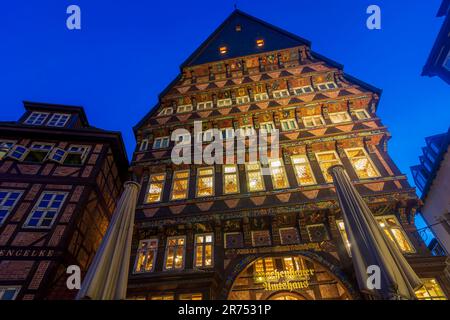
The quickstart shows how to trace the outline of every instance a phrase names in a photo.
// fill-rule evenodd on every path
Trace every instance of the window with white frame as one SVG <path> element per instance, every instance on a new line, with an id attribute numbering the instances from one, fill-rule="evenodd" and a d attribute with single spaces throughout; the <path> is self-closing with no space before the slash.
<path id="1" fill-rule="evenodd" d="M 39 112 L 32 112 L 29 116 L 25 121 L 24 123 L 30 125 L 42 125 L 48 117 L 49 113 Z"/>
<path id="2" fill-rule="evenodd" d="M 222 137 L 223 140 L 227 140 L 235 138 L 234 137 L 234 128 L 230 127 L 229 128 L 225 128 L 221 129 Z"/>
<path id="3" fill-rule="evenodd" d="M 238 193 L 239 191 L 239 182 L 237 165 L 233 164 L 227 164 L 223 165 L 223 182 L 224 194 L 231 194 Z"/>
<path id="4" fill-rule="evenodd" d="M 59 163 L 63 163 L 67 153 L 66 152 L 64 149 L 58 148 L 53 148 L 49 155 L 48 154 L 48 159 Z"/>
<path id="5" fill-rule="evenodd" d="M 189 179 L 190 171 L 188 170 L 181 170 L 177 171 L 174 171 L 172 183 L 171 198 L 171 200 L 177 200 L 186 199 L 188 196 L 189 183 Z"/>
<path id="6" fill-rule="evenodd" d="M 388 216 L 381 216 L 375 217 L 381 228 L 389 240 L 396 244 L 400 250 L 404 253 L 412 253 L 416 252 L 410 241 L 407 236 L 403 228 L 400 224 L 397 219 L 393 214 Z"/>
<path id="7" fill-rule="evenodd" d="M 191 143 L 191 137 L 190 133 L 182 133 L 184 134 L 179 134 L 175 136 L 175 144 L 187 144 Z"/>
<path id="8" fill-rule="evenodd" d="M 254 134 L 255 134 L 255 130 L 252 125 L 245 125 L 247 126 L 242 126 L 239 128 L 240 132 L 240 136 L 247 135 L 245 136 L 250 136 Z"/>
<path id="9" fill-rule="evenodd" d="M 150 272 L 154 271 L 158 247 L 158 239 L 155 238 L 142 240 L 139 243 L 138 251 L 137 251 L 134 270 L 134 273 L 141 273 Z"/>
<path id="10" fill-rule="evenodd" d="M 366 110 L 364 109 L 358 109 L 360 110 L 355 110 L 354 112 L 356 116 L 359 120 L 369 119 L 370 117 L 370 116 Z"/>
<path id="11" fill-rule="evenodd" d="M 254 163 L 250 163 L 246 164 L 247 183 L 247 187 L 249 192 L 262 191 L 265 189 L 265 186 L 259 161 Z"/>
<path id="12" fill-rule="evenodd" d="M 328 173 L 328 169 L 333 166 L 336 165 L 341 164 L 341 163 L 340 159 L 335 151 L 328 151 L 326 152 L 316 153 L 316 157 L 326 182 L 329 183 L 333 181 L 333 180 L 332 176 Z"/>
<path id="13" fill-rule="evenodd" d="M 56 113 L 54 115 L 53 113 L 50 119 L 47 123 L 47 126 L 58 127 L 64 127 L 70 118 L 70 114 L 66 114 Z"/>
<path id="14" fill-rule="evenodd" d="M 289 91 L 286 89 L 282 90 L 273 91 L 273 93 L 272 93 L 274 98 L 281 98 L 288 97 L 289 95 Z"/>
<path id="15" fill-rule="evenodd" d="M 199 234 L 195 235 L 195 242 L 194 255 L 195 267 L 199 268 L 206 267 L 213 267 L 213 240 L 214 236 L 211 232 L 207 234 Z"/>
<path id="16" fill-rule="evenodd" d="M 249 96 L 242 96 L 240 97 L 236 97 L 236 103 L 238 104 L 242 104 L 249 103 L 250 101 L 250 100 Z"/>
<path id="17" fill-rule="evenodd" d="M 306 155 L 293 155 L 291 158 L 292 165 L 293 165 L 298 184 L 301 186 L 308 185 L 312 185 L 316 183 L 316 181 L 313 173 L 311 169 L 309 161 Z"/>
<path id="18" fill-rule="evenodd" d="M 192 111 L 193 108 L 192 105 L 181 105 L 177 107 L 177 113 L 181 113 L 188 112 Z"/>
<path id="19" fill-rule="evenodd" d="M 14 208 L 15 207 L 23 192 L 24 191 L 18 190 L 8 190 L 0 189 L 0 226 L 5 222 L 7 218 Z"/>
<path id="20" fill-rule="evenodd" d="M 152 174 L 149 179 L 149 185 L 146 200 L 147 203 L 153 203 L 161 201 L 164 185 L 166 174 L 164 173 L 159 173 L 157 174 Z"/>
<path id="21" fill-rule="evenodd" d="M 225 99 L 221 99 L 217 100 L 217 103 L 218 107 L 223 107 L 232 105 L 232 100 L 229 98 Z"/>
<path id="22" fill-rule="evenodd" d="M 281 189 L 288 188 L 289 186 L 284 166 L 282 159 L 275 159 L 273 160 L 269 160 L 269 166 L 271 174 L 272 181 L 274 189 Z"/>
<path id="23" fill-rule="evenodd" d="M 148 139 L 143 139 L 141 142 L 140 146 L 139 151 L 146 151 L 148 147 Z"/>
<path id="24" fill-rule="evenodd" d="M 197 185 L 196 196 L 199 197 L 213 196 L 214 194 L 214 167 L 206 167 L 204 168 L 198 168 L 197 173 Z"/>
<path id="25" fill-rule="evenodd" d="M 331 122 L 335 124 L 338 123 L 346 122 L 351 121 L 350 114 L 349 116 L 348 112 L 345 111 L 343 112 L 329 113 L 329 115 Z"/>
<path id="26" fill-rule="evenodd" d="M 70 145 L 67 150 L 66 153 L 63 164 L 68 165 L 82 165 L 85 161 L 89 152 L 90 148 L 89 146 L 81 145 Z"/>
<path id="27" fill-rule="evenodd" d="M 29 215 L 25 223 L 24 227 L 29 228 L 50 229 L 57 217 L 68 194 L 64 192 L 50 192 L 44 191 L 41 195 L 37 202 L 32 211 Z"/>
<path id="28" fill-rule="evenodd" d="M 352 165 L 357 175 L 360 179 L 378 177 L 379 173 L 364 149 L 363 147 L 358 148 L 344 149 L 344 150 Z"/>
<path id="29" fill-rule="evenodd" d="M 265 100 L 269 99 L 269 97 L 267 93 L 265 92 L 263 93 L 254 94 L 254 101 L 256 101 L 256 102 Z"/>
<path id="30" fill-rule="evenodd" d="M 15 300 L 20 290 L 20 286 L 0 286 L 0 300 Z"/>
<path id="31" fill-rule="evenodd" d="M 186 240 L 185 236 L 175 236 L 173 237 L 169 237 L 167 238 L 165 258 L 164 269 L 167 270 L 182 270 L 184 267 L 185 245 Z"/>
<path id="32" fill-rule="evenodd" d="M 303 117 L 303 122 L 305 126 L 306 127 L 310 127 L 321 126 L 325 124 L 325 122 L 322 116 L 320 115 L 314 115 L 316 116 L 311 116 Z"/>
<path id="33" fill-rule="evenodd" d="M 44 161 L 52 149 L 54 145 L 52 144 L 43 143 L 37 142 L 38 143 L 33 143 L 29 149 L 24 161 L 38 163 L 40 163 Z"/>
<path id="34" fill-rule="evenodd" d="M 297 123 L 295 119 L 287 119 L 285 120 L 281 120 L 281 126 L 283 131 L 289 131 L 298 129 L 298 127 Z"/>
<path id="35" fill-rule="evenodd" d="M 311 87 L 313 86 L 303 86 L 305 87 L 301 87 L 293 88 L 294 93 L 297 95 L 305 94 L 310 93 L 311 93 L 315 90 Z"/>
<path id="36" fill-rule="evenodd" d="M 165 108 L 164 108 L 160 111 L 158 115 L 161 116 L 169 115 L 173 114 L 173 108 L 171 107 L 167 107 Z"/>
<path id="37" fill-rule="evenodd" d="M 17 160 L 21 161 L 24 159 L 28 152 L 28 148 L 25 147 L 20 145 L 15 145 L 10 151 L 8 155 L 10 157 Z"/>
<path id="38" fill-rule="evenodd" d="M 211 101 L 207 101 L 205 102 L 201 102 L 197 103 L 197 110 L 202 110 L 211 109 L 213 106 L 213 102 Z"/>
<path id="39" fill-rule="evenodd" d="M 447 300 L 447 298 L 440 285 L 436 279 L 434 278 L 426 278 L 422 279 L 420 279 L 424 285 L 414 293 L 419 300 Z M 448 68 L 450 71 L 450 66 Z"/>
<path id="40" fill-rule="evenodd" d="M 265 132 L 270 133 L 275 129 L 275 127 L 273 123 L 274 122 L 265 122 L 260 124 L 260 130 Z"/>
<path id="41" fill-rule="evenodd" d="M 337 85 L 333 82 L 328 82 L 326 83 L 322 83 L 317 85 L 318 89 L 322 91 L 327 90 L 333 89 L 337 88 Z"/>
<path id="42" fill-rule="evenodd" d="M 159 137 L 154 139 L 153 145 L 153 149 L 157 149 L 168 148 L 170 140 L 169 136 L 165 136 L 167 137 Z"/>
<path id="43" fill-rule="evenodd" d="M 17 142 L 10 140 L 0 140 L 0 160 L 2 160 L 9 152 L 15 144 Z"/>

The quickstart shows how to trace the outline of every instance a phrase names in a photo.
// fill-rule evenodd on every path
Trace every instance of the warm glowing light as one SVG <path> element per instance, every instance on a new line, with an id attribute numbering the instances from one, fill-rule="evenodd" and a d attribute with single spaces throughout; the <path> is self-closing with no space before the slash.
<path id="1" fill-rule="evenodd" d="M 223 46 L 219 48 L 220 53 L 222 54 L 226 54 L 227 52 L 228 51 L 226 46 Z"/>

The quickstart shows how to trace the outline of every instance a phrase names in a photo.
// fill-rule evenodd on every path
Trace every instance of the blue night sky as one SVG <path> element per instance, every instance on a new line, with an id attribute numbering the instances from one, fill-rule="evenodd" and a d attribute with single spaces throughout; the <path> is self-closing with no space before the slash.
<path id="1" fill-rule="evenodd" d="M 421 77 L 421 72 L 442 23 L 436 16 L 441 0 L 414 1 L 400 0 L 338 0 L 288 0 L 279 2 L 263 0 L 215 1 L 163 1 L 159 2 L 144 0 L 123 1 L 99 0 L 30 0 L 3 2 L 0 14 L 0 120 L 16 120 L 23 112 L 22 101 L 27 100 L 84 106 L 91 124 L 99 128 L 122 131 L 129 157 L 134 150 L 134 137 L 131 129 L 156 103 L 158 95 L 179 71 L 179 66 L 196 48 L 232 11 L 235 1 L 241 10 L 312 41 L 312 49 L 342 64 L 346 72 L 383 90 L 378 113 L 392 134 L 388 151 L 402 171 L 410 176 L 409 166 L 417 163 L 424 137 L 446 131 L 450 123 L 450 87 L 438 78 Z M 82 29 L 74 31 L 66 29 L 66 7 L 74 3 L 81 7 Z M 382 12 L 382 30 L 370 30 L 366 28 L 366 8 L 372 4 L 380 5 Z"/>

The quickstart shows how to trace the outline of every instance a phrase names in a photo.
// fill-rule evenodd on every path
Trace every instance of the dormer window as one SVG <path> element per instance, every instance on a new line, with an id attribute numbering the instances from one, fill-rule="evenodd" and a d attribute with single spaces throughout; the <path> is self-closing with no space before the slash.
<path id="1" fill-rule="evenodd" d="M 178 105 L 177 112 L 180 113 L 188 112 L 192 111 L 192 105 L 180 105 L 179 107 Z"/>
<path id="2" fill-rule="evenodd" d="M 25 124 L 32 125 L 42 125 L 48 117 L 49 113 L 39 112 L 32 112 L 30 116 L 25 120 Z"/>
<path id="3" fill-rule="evenodd" d="M 281 98 L 288 97 L 289 95 L 289 91 L 286 89 L 283 90 L 273 91 L 273 97 L 276 98 Z"/>
<path id="4" fill-rule="evenodd" d="M 158 115 L 161 116 L 167 115 L 171 115 L 173 113 L 173 109 L 172 107 L 168 107 L 163 109 L 162 109 Z"/>
<path id="5" fill-rule="evenodd" d="M 58 127 L 64 127 L 71 116 L 68 114 L 62 114 L 56 113 L 54 114 L 53 114 L 47 124 L 47 126 Z"/>
<path id="6" fill-rule="evenodd" d="M 329 83 L 324 83 L 318 84 L 318 86 L 319 90 L 323 91 L 324 90 L 336 89 L 337 87 L 337 85 L 333 82 L 327 82 Z"/>
<path id="7" fill-rule="evenodd" d="M 205 102 L 201 102 L 197 103 L 197 110 L 202 110 L 211 109 L 213 106 L 213 102 L 211 101 L 207 101 Z"/>
<path id="8" fill-rule="evenodd" d="M 256 42 L 257 47 L 263 47 L 264 45 L 264 40 L 262 39 L 257 39 Z"/>
<path id="9" fill-rule="evenodd" d="M 229 51 L 228 50 L 226 46 L 223 46 L 219 48 L 220 55 L 221 54 L 225 54 Z"/>

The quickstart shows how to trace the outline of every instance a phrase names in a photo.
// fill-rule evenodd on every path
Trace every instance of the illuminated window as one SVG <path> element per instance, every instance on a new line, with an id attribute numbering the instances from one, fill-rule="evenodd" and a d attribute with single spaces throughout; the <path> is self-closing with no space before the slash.
<path id="1" fill-rule="evenodd" d="M 0 300 L 15 300 L 20 290 L 20 287 L 12 286 L 0 286 Z"/>
<path id="2" fill-rule="evenodd" d="M 158 246 L 158 239 L 148 239 L 146 240 L 142 240 L 139 242 L 139 246 L 136 257 L 135 264 L 134 272 L 139 273 L 152 272 L 154 269 Z"/>
<path id="3" fill-rule="evenodd" d="M 315 178 L 312 172 L 308 159 L 306 155 L 295 155 L 291 157 L 291 161 L 296 175 L 297 181 L 300 186 L 307 185 L 311 185 L 316 183 Z"/>
<path id="4" fill-rule="evenodd" d="M 62 114 L 57 113 L 53 114 L 47 124 L 47 126 L 58 127 L 64 127 L 69 119 L 70 118 L 70 114 Z"/>
<path id="5" fill-rule="evenodd" d="M 289 91 L 286 89 L 282 90 L 273 91 L 273 97 L 276 98 L 284 98 L 289 96 Z"/>
<path id="6" fill-rule="evenodd" d="M 256 102 L 269 99 L 268 94 L 264 92 L 264 93 L 255 94 L 254 97 L 254 99 Z"/>
<path id="7" fill-rule="evenodd" d="M 350 115 L 346 112 L 345 111 L 343 112 L 329 113 L 329 115 L 331 122 L 335 124 L 338 123 L 346 122 L 351 121 Z"/>
<path id="8" fill-rule="evenodd" d="M 195 254 L 194 259 L 195 263 L 195 267 L 213 267 L 213 234 L 200 234 L 195 236 L 195 247 L 194 252 Z"/>
<path id="9" fill-rule="evenodd" d="M 198 168 L 197 175 L 197 197 L 201 197 L 212 196 L 214 195 L 214 168 L 212 167 L 208 167 L 206 168 Z"/>
<path id="10" fill-rule="evenodd" d="M 313 92 L 315 90 L 310 86 L 303 86 L 305 87 L 301 87 L 293 88 L 294 93 L 297 95 L 299 95 Z"/>
<path id="11" fill-rule="evenodd" d="M 272 180 L 274 189 L 279 189 L 288 188 L 289 184 L 287 179 L 285 170 L 283 162 L 280 158 L 275 160 L 270 160 L 269 162 L 269 166 L 271 173 Z"/>
<path id="12" fill-rule="evenodd" d="M 242 29 L 241 24 L 240 26 L 239 24 L 235 26 L 235 30 L 236 32 L 240 32 Z"/>
<path id="13" fill-rule="evenodd" d="M 368 156 L 363 148 L 355 148 L 351 149 L 344 149 L 356 173 L 360 179 L 376 177 L 380 176 L 375 167 Z"/>
<path id="14" fill-rule="evenodd" d="M 1 160 L 7 155 L 14 145 L 15 143 L 15 141 L 5 140 L 1 140 L 0 143 L 0 160 Z"/>
<path id="15" fill-rule="evenodd" d="M 257 39 L 256 42 L 257 47 L 263 47 L 264 45 L 264 40 L 262 39 Z"/>
<path id="16" fill-rule="evenodd" d="M 369 119 L 370 117 L 367 111 L 363 109 L 359 109 L 361 110 L 355 110 L 355 114 L 358 119 L 360 120 Z"/>
<path id="17" fill-rule="evenodd" d="M 414 253 L 415 251 L 414 247 L 413 247 L 400 224 L 398 222 L 396 216 L 384 216 L 380 217 L 376 217 L 377 222 L 378 221 L 381 228 L 388 238 L 397 245 L 402 252 L 407 253 Z"/>
<path id="18" fill-rule="evenodd" d="M 201 293 L 194 293 L 192 294 L 180 294 L 179 296 L 179 300 L 202 300 L 203 297 Z"/>
<path id="19" fill-rule="evenodd" d="M 175 171 L 173 176 L 172 187 L 171 196 L 171 200 L 175 200 L 186 199 L 188 195 L 189 179 L 189 170 L 185 170 L 183 171 Z"/>
<path id="20" fill-rule="evenodd" d="M 228 50 L 226 46 L 223 46 L 219 48 L 219 52 L 222 54 L 226 54 Z"/>
<path id="21" fill-rule="evenodd" d="M 65 153 L 64 159 L 63 163 L 67 165 L 79 165 L 83 164 L 86 159 L 89 152 L 90 148 L 89 146 L 77 145 L 70 145 L 68 149 Z"/>
<path id="22" fill-rule="evenodd" d="M 223 176 L 224 190 L 224 194 L 229 194 L 238 193 L 239 191 L 239 181 L 238 174 L 237 165 L 224 165 L 223 168 Z"/>
<path id="23" fill-rule="evenodd" d="M 167 240 L 165 257 L 165 261 L 164 270 L 180 270 L 184 268 L 185 243 L 185 236 L 176 236 L 174 237 L 169 237 Z"/>
<path id="24" fill-rule="evenodd" d="M 316 156 L 318 162 L 321 169 L 323 175 L 325 179 L 328 183 L 333 181 L 332 176 L 328 173 L 328 169 L 332 166 L 336 165 L 341 164 L 340 160 L 338 156 L 335 151 L 331 151 L 327 152 L 317 153 Z"/>
<path id="25" fill-rule="evenodd" d="M 46 119 L 48 117 L 49 113 L 37 112 L 32 112 L 30 116 L 26 119 L 25 124 L 32 125 L 42 125 Z"/>
<path id="26" fill-rule="evenodd" d="M 351 257 L 351 245 L 346 232 L 345 227 L 343 220 L 338 220 L 337 223 L 338 229 L 341 235 L 342 239 L 344 243 L 345 248 L 349 256 Z"/>
<path id="27" fill-rule="evenodd" d="M 157 296 L 153 296 L 152 295 L 151 300 L 174 300 L 174 295 L 161 295 Z"/>
<path id="28" fill-rule="evenodd" d="M 161 173 L 159 174 L 154 174 L 150 176 L 150 182 L 148 190 L 146 202 L 148 203 L 152 203 L 161 201 L 162 197 L 163 187 L 164 187 L 165 173 Z"/>
<path id="29" fill-rule="evenodd" d="M 260 124 L 260 130 L 263 131 L 267 133 L 271 133 L 275 128 L 274 124 L 272 123 L 274 122 L 265 122 Z"/>
<path id="30" fill-rule="evenodd" d="M 167 137 L 163 137 L 155 138 L 153 145 L 153 149 L 157 149 L 166 148 L 169 146 L 169 136 L 165 136 Z"/>
<path id="31" fill-rule="evenodd" d="M 59 212 L 67 196 L 67 193 L 57 192 L 43 192 L 32 211 L 29 215 L 23 227 L 33 228 L 50 229 L 56 219 Z"/>
<path id="32" fill-rule="evenodd" d="M 32 162 L 36 163 L 40 163 L 44 161 L 49 153 L 52 149 L 53 148 L 53 144 L 40 143 L 33 143 L 24 159 L 24 161 Z"/>
<path id="33" fill-rule="evenodd" d="M 232 100 L 229 98 L 225 99 L 223 99 L 217 100 L 217 104 L 219 108 L 220 107 L 228 106 L 232 105 Z"/>
<path id="34" fill-rule="evenodd" d="M 7 218 L 14 208 L 15 207 L 23 192 L 24 191 L 14 190 L 2 190 L 4 189 L 0 190 L 0 226 L 5 222 Z"/>
<path id="35" fill-rule="evenodd" d="M 337 85 L 333 82 L 330 82 L 326 83 L 322 83 L 317 85 L 318 89 L 322 91 L 324 90 L 328 90 L 337 88 Z"/>
<path id="36" fill-rule="evenodd" d="M 281 122 L 281 126 L 283 131 L 288 131 L 297 129 L 298 127 L 297 123 L 295 119 L 290 119 L 286 120 L 282 120 Z"/>
<path id="37" fill-rule="evenodd" d="M 192 111 L 193 108 L 192 105 L 181 105 L 177 107 L 177 113 L 181 113 L 188 112 Z"/>
<path id="38" fill-rule="evenodd" d="M 249 103 L 250 101 L 250 100 L 249 96 L 239 96 L 241 97 L 236 97 L 236 103 L 238 104 L 242 104 Z"/>
<path id="39" fill-rule="evenodd" d="M 421 279 L 424 285 L 420 289 L 415 292 L 416 295 L 419 300 L 448 300 L 443 292 L 441 287 L 437 281 L 433 278 L 428 278 L 426 279 Z"/>
<path id="40" fill-rule="evenodd" d="M 303 122 L 305 126 L 306 127 L 311 127 L 320 126 L 325 124 L 324 119 L 319 115 L 315 115 L 317 116 L 313 116 L 303 117 Z"/>
<path id="41" fill-rule="evenodd" d="M 173 114 L 173 108 L 171 107 L 166 107 L 168 108 L 163 108 L 158 115 L 160 116 L 169 115 Z"/>
<path id="42" fill-rule="evenodd" d="M 283 266 L 285 271 L 294 271 L 306 269 L 304 261 L 300 257 L 296 256 L 294 257 L 284 257 L 282 261 L 283 261 Z"/>
<path id="43" fill-rule="evenodd" d="M 211 101 L 207 101 L 205 102 L 201 102 L 197 103 L 197 110 L 202 110 L 211 109 L 213 106 L 213 102 Z"/>
<path id="44" fill-rule="evenodd" d="M 265 187 L 261 171 L 261 168 L 259 163 L 252 163 L 250 164 L 246 164 L 247 182 L 248 191 L 251 192 L 260 191 L 264 191 Z"/>
<path id="45" fill-rule="evenodd" d="M 266 274 L 275 271 L 275 264 L 273 258 L 259 258 L 254 264 L 254 274 L 256 275 L 255 282 L 262 282 L 266 279 Z"/>

